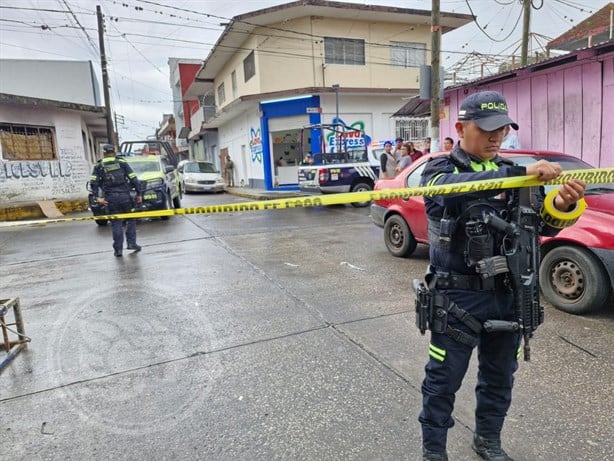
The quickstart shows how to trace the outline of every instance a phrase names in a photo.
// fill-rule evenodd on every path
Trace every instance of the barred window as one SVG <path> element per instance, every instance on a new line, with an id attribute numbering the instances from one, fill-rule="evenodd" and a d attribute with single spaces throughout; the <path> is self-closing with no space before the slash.
<path id="1" fill-rule="evenodd" d="M 254 76 L 256 72 L 255 67 L 255 60 L 254 51 L 253 51 L 243 60 L 244 76 L 244 81 L 247 82 L 250 78 Z"/>
<path id="2" fill-rule="evenodd" d="M 419 67 L 426 63 L 426 43 L 392 42 L 391 43 L 391 63 L 393 66 L 404 67 Z"/>
<path id="3" fill-rule="evenodd" d="M 395 122 L 396 128 L 395 130 L 396 136 L 403 138 L 407 142 L 422 142 L 426 137 L 430 136 L 430 118 L 410 118 L 406 119 L 397 119 Z"/>
<path id="4" fill-rule="evenodd" d="M 361 65 L 365 65 L 365 44 L 364 40 L 358 39 L 352 39 L 328 37 L 324 37 L 325 57 L 325 63 L 330 64 Z"/>
<path id="5" fill-rule="evenodd" d="M 0 142 L 2 149 L 2 158 L 5 160 L 53 160 L 57 159 L 57 154 L 55 144 L 55 138 L 53 128 L 49 127 L 43 127 L 2 123 L 0 126 Z"/>
<path id="6" fill-rule="evenodd" d="M 222 83 L 218 86 L 217 91 L 218 101 L 218 105 L 222 105 L 225 101 L 226 99 L 225 92 L 225 88 L 224 83 Z"/>

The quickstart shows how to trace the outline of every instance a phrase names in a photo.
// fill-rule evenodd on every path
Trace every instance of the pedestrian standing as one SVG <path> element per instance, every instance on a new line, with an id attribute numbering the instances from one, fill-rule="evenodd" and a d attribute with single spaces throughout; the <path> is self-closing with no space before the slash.
<path id="1" fill-rule="evenodd" d="M 227 179 L 227 183 L 229 187 L 233 187 L 235 186 L 234 177 L 234 163 L 230 156 L 227 156 L 226 164 L 225 167 Z"/>
<path id="2" fill-rule="evenodd" d="M 501 431 L 512 397 L 513 374 L 518 367 L 517 357 L 522 333 L 501 330 L 488 333 L 482 327 L 487 320 L 517 321 L 514 308 L 514 292 L 510 289 L 510 272 L 490 274 L 497 271 L 478 271 L 479 264 L 505 254 L 506 233 L 489 226 L 488 215 L 509 221 L 513 210 L 517 205 L 518 190 L 492 190 L 424 197 L 428 223 L 430 263 L 426 279 L 434 304 L 429 315 L 437 315 L 437 322 L 428 323 L 431 333 L 429 356 L 422 385 L 423 405 L 419 418 L 422 427 L 423 461 L 446 461 L 447 432 L 455 424 L 452 415 L 456 392 L 460 387 L 475 346 L 478 350 L 478 373 L 473 448 L 484 460 L 507 461 L 512 460 L 501 447 Z M 543 160 L 525 166 L 519 166 L 497 155 L 507 126 L 518 129 L 518 125 L 508 117 L 507 102 L 499 92 L 487 91 L 473 94 L 462 102 L 455 128 L 461 141 L 450 154 L 435 158 L 428 163 L 422 175 L 422 185 L 437 185 L 530 175 L 544 181 L 556 178 L 562 172 L 561 165 Z M 553 222 L 552 213 L 563 216 L 577 207 L 584 194 L 585 182 L 570 179 L 552 196 L 544 197 L 543 188 L 535 189 L 534 204 L 539 222 L 538 230 L 541 235 L 554 235 L 561 229 L 550 227 L 546 222 Z M 559 221 L 560 227 L 573 224 L 573 219 Z M 536 235 L 535 247 L 539 248 Z"/>
<path id="3" fill-rule="evenodd" d="M 391 178 L 395 177 L 396 173 L 397 161 L 394 156 L 392 152 L 392 144 L 389 140 L 384 143 L 384 151 L 380 158 L 380 178 Z"/>
<path id="4" fill-rule="evenodd" d="M 412 163 L 422 156 L 423 152 L 415 148 L 414 142 L 410 142 L 409 145 L 409 154 Z"/>
<path id="5" fill-rule="evenodd" d="M 400 160 L 401 156 L 401 150 L 403 146 L 404 142 L 403 138 L 398 136 L 395 140 L 395 144 L 392 152 L 394 157 L 397 162 Z"/>
<path id="6" fill-rule="evenodd" d="M 431 137 L 427 137 L 424 142 L 423 145 L 422 153 L 425 154 L 425 155 L 430 153 L 431 143 Z"/>
<path id="7" fill-rule="evenodd" d="M 401 156 L 397 164 L 396 168 L 396 172 L 399 173 L 402 171 L 412 163 L 412 160 L 409 154 L 411 148 L 410 143 L 404 143 L 401 149 Z"/>
<path id="8" fill-rule="evenodd" d="M 98 203 L 108 208 L 110 214 L 130 213 L 134 206 L 130 190 L 136 191 L 136 204 L 141 203 L 142 199 L 139 182 L 136 175 L 124 158 L 116 156 L 114 145 L 106 144 L 101 147 L 104 158 L 95 164 L 90 180 L 90 186 L 94 193 L 102 191 L 102 197 L 97 197 Z M 111 219 L 114 254 L 117 258 L 122 256 L 124 238 L 123 233 L 123 220 L 119 219 Z M 125 220 L 127 248 L 137 253 L 141 248 L 136 241 L 136 224 L 134 219 Z"/>

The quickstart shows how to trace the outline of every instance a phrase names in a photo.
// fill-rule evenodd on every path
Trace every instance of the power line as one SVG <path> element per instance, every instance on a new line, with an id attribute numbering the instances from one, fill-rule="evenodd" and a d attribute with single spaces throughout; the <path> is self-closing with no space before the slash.
<path id="1" fill-rule="evenodd" d="M 68 9 L 70 15 L 72 16 L 76 23 L 83 32 L 85 35 L 87 40 L 91 46 L 94 52 L 94 54 L 98 59 L 99 55 L 99 51 L 98 48 L 93 41 L 89 34 L 82 25 L 79 21 L 79 20 L 66 1 L 67 0 L 61 0 Z"/>
<path id="2" fill-rule="evenodd" d="M 491 40 L 495 42 L 503 42 L 507 40 L 515 31 L 517 27 L 522 16 L 522 9 L 514 26 L 508 35 L 504 38 L 499 40 L 494 38 L 487 33 L 485 29 L 481 27 L 477 20 L 477 17 L 473 11 L 469 2 L 469 0 L 464 0 L 474 18 L 474 21 L 479 30 Z"/>
<path id="3" fill-rule="evenodd" d="M 123 33 L 111 22 L 112 27 L 117 31 L 120 35 L 138 54 L 156 70 L 161 74 L 167 77 L 168 77 L 168 74 L 164 72 L 154 63 L 146 56 L 127 38 L 125 33 Z"/>
<path id="4" fill-rule="evenodd" d="M 50 9 L 36 8 L 14 7 L 12 6 L 0 6 L 0 9 L 18 10 L 31 11 L 47 12 L 58 13 L 65 13 L 63 14 L 71 13 L 71 11 L 63 10 Z M 79 12 L 79 14 L 90 15 L 94 15 L 94 13 L 83 12 Z"/>
<path id="5" fill-rule="evenodd" d="M 23 45 L 18 45 L 0 41 L 0 44 L 7 46 L 18 48 L 30 51 L 40 52 L 40 53 L 53 55 L 68 58 L 73 58 L 73 56 L 61 54 L 59 53 L 50 52 L 38 49 L 31 48 L 22 46 Z"/>
<path id="6" fill-rule="evenodd" d="M 569 7 L 574 8 L 580 11 L 584 12 L 593 13 L 593 10 L 589 9 L 592 7 L 586 5 L 578 4 L 580 3 L 575 4 L 572 2 L 568 0 L 567 1 L 563 0 L 555 0 L 556 2 Z"/>

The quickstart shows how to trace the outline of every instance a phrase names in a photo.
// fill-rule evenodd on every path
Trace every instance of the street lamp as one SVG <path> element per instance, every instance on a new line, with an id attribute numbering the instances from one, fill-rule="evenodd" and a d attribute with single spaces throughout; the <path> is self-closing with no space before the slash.
<path id="1" fill-rule="evenodd" d="M 334 84 L 333 83 L 332 88 L 335 93 L 336 105 L 336 123 L 339 123 L 339 91 L 340 85 L 338 84 Z"/>

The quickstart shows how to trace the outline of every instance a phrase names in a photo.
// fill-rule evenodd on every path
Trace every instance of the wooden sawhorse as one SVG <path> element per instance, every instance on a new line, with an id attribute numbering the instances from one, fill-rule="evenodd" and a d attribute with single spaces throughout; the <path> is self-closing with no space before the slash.
<path id="1" fill-rule="evenodd" d="M 4 350 L 7 354 L 0 363 L 0 374 L 4 369 L 17 355 L 21 350 L 27 347 L 27 342 L 31 341 L 25 334 L 24 325 L 20 307 L 19 298 L 0 299 L 0 328 L 2 332 L 2 343 L 0 343 L 0 349 Z M 12 311 L 15 322 L 8 323 L 5 319 Z M 10 339 L 9 333 L 17 334 L 17 339 Z M 13 325 L 16 329 L 9 328 Z"/>

